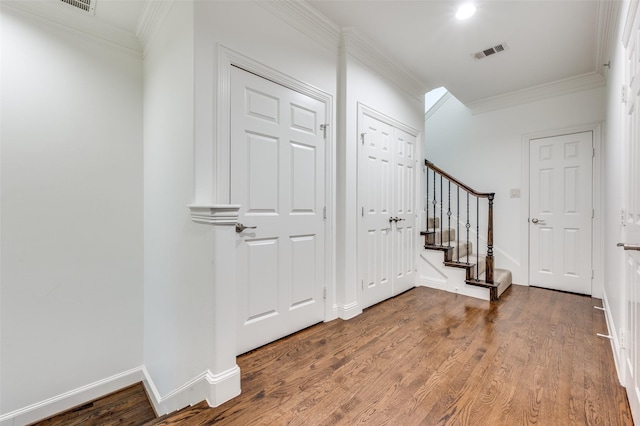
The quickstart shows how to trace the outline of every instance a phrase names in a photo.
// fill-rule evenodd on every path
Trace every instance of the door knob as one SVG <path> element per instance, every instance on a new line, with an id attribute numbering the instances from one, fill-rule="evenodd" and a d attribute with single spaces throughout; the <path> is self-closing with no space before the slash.
<path id="1" fill-rule="evenodd" d="M 531 221 L 532 223 L 536 224 L 540 221 L 536 218 L 533 218 Z"/>
<path id="2" fill-rule="evenodd" d="M 397 220 L 393 217 L 390 217 L 389 219 L 389 223 L 396 221 Z"/>
<path id="3" fill-rule="evenodd" d="M 246 226 L 241 223 L 236 223 L 235 228 L 236 232 L 239 233 L 243 232 L 246 229 L 255 229 L 258 227 L 256 226 Z"/>
<path id="4" fill-rule="evenodd" d="M 633 251 L 640 251 L 640 245 L 634 245 L 622 243 L 618 243 L 617 246 L 619 247 L 623 247 L 624 250 Z"/>

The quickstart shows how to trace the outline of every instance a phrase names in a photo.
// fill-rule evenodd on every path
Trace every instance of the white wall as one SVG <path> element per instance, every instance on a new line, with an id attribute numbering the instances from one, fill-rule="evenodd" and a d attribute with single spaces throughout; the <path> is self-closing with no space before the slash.
<path id="1" fill-rule="evenodd" d="M 152 42 L 144 59 L 144 239 L 145 243 L 144 266 L 144 364 L 160 398 L 164 397 L 205 370 L 207 360 L 213 350 L 209 333 L 213 306 L 211 285 L 212 277 L 210 257 L 212 244 L 192 221 L 187 206 L 193 199 L 194 127 L 194 46 L 193 2 L 173 2 L 166 18 Z"/>
<path id="2" fill-rule="evenodd" d="M 434 113 L 426 121 L 425 134 L 426 158 L 479 191 L 496 193 L 494 208 L 494 251 L 496 267 L 510 269 L 513 274 L 513 283 L 528 284 L 526 266 L 528 261 L 524 252 L 528 225 L 523 219 L 529 206 L 526 198 L 510 198 L 510 188 L 521 188 L 524 194 L 522 170 L 523 162 L 523 138 L 527 135 L 599 123 L 605 120 L 605 88 L 599 88 L 521 105 L 473 115 L 470 110 L 452 96 Z"/>
<path id="3" fill-rule="evenodd" d="M 200 205 L 229 204 L 228 194 L 217 194 L 212 190 L 216 185 L 216 104 L 218 96 L 216 55 L 219 44 L 291 77 L 319 88 L 329 94 L 336 94 L 336 54 L 293 28 L 254 2 L 218 1 L 214 2 L 173 2 L 167 18 L 145 58 L 144 74 L 145 88 L 145 179 L 145 365 L 158 397 L 168 403 L 160 409 L 173 408 L 171 398 L 196 404 L 206 396 L 212 404 L 218 398 L 203 394 L 199 384 L 191 395 L 177 397 L 181 393 L 189 393 L 191 389 L 182 386 L 204 378 L 215 381 L 214 375 L 227 372 L 235 366 L 235 317 L 225 318 L 225 324 L 216 323 L 216 312 L 236 304 L 236 300 L 218 299 L 217 288 L 233 286 L 234 282 L 216 282 L 214 278 L 225 265 L 215 265 L 216 250 L 235 250 L 234 246 L 216 247 L 213 225 L 193 223 L 186 205 L 196 203 Z M 222 328 L 229 337 L 228 342 L 218 334 Z M 231 351 L 234 356 L 223 358 Z"/>
<path id="4" fill-rule="evenodd" d="M 621 89 L 625 72 L 624 50 L 622 44 L 622 35 L 628 8 L 628 2 L 624 2 L 620 9 L 618 32 L 615 39 L 614 49 L 611 59 L 611 69 L 608 74 L 607 97 L 607 121 L 603 146 L 604 164 L 604 176 L 603 183 L 605 226 L 604 251 L 604 296 L 608 305 L 607 317 L 610 332 L 614 337 L 614 354 L 617 358 L 621 355 L 619 345 L 620 331 L 625 328 L 625 324 L 624 251 L 615 245 L 624 241 L 621 223 L 621 210 L 623 206 L 624 168 L 624 117 L 626 113 L 626 105 L 621 102 Z M 618 366 L 622 367 L 622 363 L 618 362 Z"/>
<path id="5" fill-rule="evenodd" d="M 6 414 L 138 367 L 142 364 L 143 303 L 142 270 L 142 67 L 141 58 L 92 39 L 37 21 L 2 7 L 1 178 L 1 343 L 0 363 L 2 390 L 0 412 Z"/>

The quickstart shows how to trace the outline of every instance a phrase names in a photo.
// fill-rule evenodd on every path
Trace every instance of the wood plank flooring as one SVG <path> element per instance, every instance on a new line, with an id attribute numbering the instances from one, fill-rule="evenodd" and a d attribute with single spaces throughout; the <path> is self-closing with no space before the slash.
<path id="1" fill-rule="evenodd" d="M 618 382 L 608 340 L 597 337 L 595 333 L 607 333 L 603 311 L 592 308 L 601 305 L 598 299 L 536 288 L 513 286 L 498 301 L 491 303 L 422 287 L 413 289 L 397 297 L 367 309 L 363 314 L 349 321 L 338 320 L 314 326 L 239 357 L 238 362 L 242 372 L 242 395 L 216 408 L 209 408 L 203 403 L 145 424 L 152 425 L 406 425 L 633 425 L 625 392 Z"/>
<path id="2" fill-rule="evenodd" d="M 31 426 L 56 426 L 60 425 L 69 426 L 85 426 L 89 425 L 102 426 L 129 425 L 129 426 L 142 425 L 156 418 L 155 414 L 142 384 L 138 383 L 88 403 L 42 421 L 34 423 Z"/>

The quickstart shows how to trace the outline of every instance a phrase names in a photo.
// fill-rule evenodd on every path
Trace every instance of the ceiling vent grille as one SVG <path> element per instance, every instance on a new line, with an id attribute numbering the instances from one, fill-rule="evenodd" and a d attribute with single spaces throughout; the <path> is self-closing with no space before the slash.
<path id="1" fill-rule="evenodd" d="M 97 0 L 59 0 L 62 2 L 68 4 L 89 14 L 94 15 L 95 13 L 95 4 Z"/>
<path id="2" fill-rule="evenodd" d="M 487 49 L 471 54 L 475 60 L 479 60 L 495 54 L 498 53 L 502 52 L 508 49 L 508 47 L 505 42 L 500 44 L 496 45 Z"/>

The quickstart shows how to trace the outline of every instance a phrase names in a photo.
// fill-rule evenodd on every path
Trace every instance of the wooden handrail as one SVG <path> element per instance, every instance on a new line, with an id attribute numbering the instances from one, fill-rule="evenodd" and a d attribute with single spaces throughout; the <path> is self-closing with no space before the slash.
<path id="1" fill-rule="evenodd" d="M 434 164 L 425 159 L 425 166 L 435 171 L 445 177 L 449 180 L 473 195 L 480 198 L 493 198 L 495 195 L 495 193 L 486 193 L 478 192 L 451 175 Z"/>
<path id="2" fill-rule="evenodd" d="M 496 193 L 485 193 L 477 191 L 462 182 L 437 166 L 425 159 L 425 167 L 432 170 L 464 190 L 468 193 L 478 198 L 488 198 L 487 251 L 485 258 L 485 283 L 494 284 L 494 269 L 493 246 L 493 204 Z M 435 194 L 435 185 L 434 188 L 434 210 L 436 205 Z M 467 218 L 467 241 L 468 237 L 469 224 Z M 442 200 L 441 203 L 441 221 L 443 216 L 442 209 Z M 468 215 L 468 197 L 467 199 L 467 217 Z M 442 190 L 442 177 L 441 179 L 441 192 Z M 452 213 L 448 211 L 448 217 Z M 451 202 L 449 199 L 449 206 Z"/>

